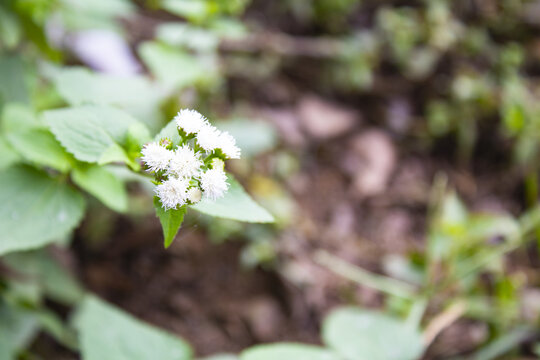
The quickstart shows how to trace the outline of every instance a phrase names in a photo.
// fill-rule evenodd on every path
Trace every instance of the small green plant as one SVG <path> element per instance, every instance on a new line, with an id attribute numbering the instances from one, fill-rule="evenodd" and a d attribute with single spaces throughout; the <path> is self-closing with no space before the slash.
<path id="1" fill-rule="evenodd" d="M 423 350 L 429 346 L 443 329 L 462 317 L 487 322 L 490 327 L 489 340 L 470 359 L 494 359 L 513 350 L 518 344 L 531 336 L 535 323 L 527 323 L 520 313 L 519 282 L 505 271 L 504 256 L 526 244 L 531 238 L 540 221 L 538 206 L 516 219 L 504 214 L 470 212 L 455 193 L 446 191 L 443 178 L 439 178 L 434 187 L 434 198 L 427 238 L 427 248 L 424 256 L 412 256 L 408 259 L 392 257 L 386 263 L 387 272 L 395 278 L 373 273 L 350 264 L 326 252 L 319 252 L 316 257 L 317 262 L 334 272 L 348 279 L 386 294 L 388 311 L 407 316 L 407 324 L 423 328 Z M 493 288 L 486 287 L 485 276 L 493 280 Z M 441 312 L 433 317 L 428 314 Z M 380 359 L 392 359 L 388 356 Z"/>

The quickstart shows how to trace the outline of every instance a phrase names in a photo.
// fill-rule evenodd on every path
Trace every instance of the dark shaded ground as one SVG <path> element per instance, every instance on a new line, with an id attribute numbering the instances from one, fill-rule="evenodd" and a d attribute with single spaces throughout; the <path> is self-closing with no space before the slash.
<path id="1" fill-rule="evenodd" d="M 164 250 L 161 243 L 161 229 L 154 222 L 145 230 L 128 230 L 111 242 L 106 251 L 97 252 L 85 251 L 82 266 L 83 277 L 89 289 L 124 308 L 138 317 L 181 335 L 194 345 L 199 355 L 206 355 L 218 352 L 236 352 L 257 342 L 289 340 L 317 342 L 317 320 L 307 307 L 294 302 L 303 302 L 298 291 L 285 284 L 275 273 L 259 270 L 251 271 L 240 268 L 238 257 L 241 243 L 230 242 L 220 245 L 211 244 L 197 233 L 186 229 L 169 250 Z"/>

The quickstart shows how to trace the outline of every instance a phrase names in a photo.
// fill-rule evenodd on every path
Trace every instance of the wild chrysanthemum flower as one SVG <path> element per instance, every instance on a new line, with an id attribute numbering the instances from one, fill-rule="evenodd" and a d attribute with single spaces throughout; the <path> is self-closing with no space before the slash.
<path id="1" fill-rule="evenodd" d="M 161 202 L 165 210 L 172 209 L 185 204 L 187 197 L 187 190 L 189 185 L 189 181 L 183 178 L 170 178 L 161 184 L 157 186 L 155 191 Z"/>
<path id="2" fill-rule="evenodd" d="M 205 117 L 198 112 L 194 110 L 188 109 L 183 109 L 178 112 L 174 119 L 178 128 L 182 130 L 187 134 L 196 134 L 200 131 L 202 127 L 208 124 L 208 122 Z"/>
<path id="3" fill-rule="evenodd" d="M 210 199 L 215 200 L 223 196 L 228 189 L 227 177 L 224 171 L 220 169 L 210 169 L 200 175 L 201 186 L 203 190 L 204 196 Z"/>
<path id="4" fill-rule="evenodd" d="M 226 159 L 240 159 L 241 152 L 233 136 L 226 132 L 222 132 L 210 124 L 206 118 L 195 110 L 183 109 L 174 118 L 179 133 L 179 141 L 166 138 L 146 145 L 142 150 L 142 159 L 149 170 L 156 172 L 154 181 L 157 185 L 155 192 L 161 202 L 161 206 L 166 210 L 176 209 L 200 202 L 203 197 L 214 200 L 224 196 L 229 187 L 224 167 Z M 171 149 L 176 145 L 176 149 Z"/>
<path id="5" fill-rule="evenodd" d="M 239 159 L 241 154 L 240 148 L 236 146 L 236 140 L 229 133 L 225 131 L 220 134 L 219 139 L 219 147 L 222 151 L 225 156 L 230 159 Z"/>
<path id="6" fill-rule="evenodd" d="M 195 187 L 194 188 L 190 188 L 187 193 L 187 198 L 190 202 L 194 204 L 199 202 L 200 201 L 202 197 L 202 193 L 200 189 Z"/>
<path id="7" fill-rule="evenodd" d="M 208 152 L 211 152 L 216 149 L 220 147 L 220 140 L 221 132 L 217 129 L 211 125 L 207 124 L 201 128 L 197 134 L 197 142 L 201 148 Z"/>
<path id="8" fill-rule="evenodd" d="M 161 170 L 166 170 L 173 155 L 173 152 L 167 149 L 155 142 L 145 145 L 141 151 L 142 155 L 142 161 L 148 166 L 149 170 L 155 172 Z"/>
<path id="9" fill-rule="evenodd" d="M 178 147 L 174 152 L 174 155 L 170 161 L 168 169 L 166 174 L 181 177 L 187 177 L 189 178 L 196 175 L 199 171 L 201 166 L 203 166 L 203 162 L 200 158 L 200 154 L 196 153 L 192 148 L 187 145 L 183 145 Z"/>

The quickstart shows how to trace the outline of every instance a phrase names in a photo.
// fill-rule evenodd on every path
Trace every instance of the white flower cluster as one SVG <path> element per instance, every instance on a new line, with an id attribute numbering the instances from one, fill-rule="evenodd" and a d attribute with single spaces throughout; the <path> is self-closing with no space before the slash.
<path id="1" fill-rule="evenodd" d="M 241 153 L 234 138 L 228 133 L 220 131 L 210 124 L 207 119 L 195 110 L 183 109 L 174 118 L 181 140 L 179 144 L 174 145 L 170 139 L 165 139 L 145 145 L 142 150 L 142 159 L 148 170 L 155 174 L 157 186 L 155 191 L 165 209 L 175 209 L 187 204 L 194 204 L 200 201 L 203 197 L 214 200 L 224 196 L 228 188 L 227 177 L 224 170 L 224 161 L 228 159 L 239 159 Z"/>

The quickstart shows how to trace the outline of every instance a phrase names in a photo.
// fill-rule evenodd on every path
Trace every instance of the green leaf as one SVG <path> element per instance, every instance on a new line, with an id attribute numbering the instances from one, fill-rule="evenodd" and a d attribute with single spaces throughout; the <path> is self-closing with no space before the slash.
<path id="1" fill-rule="evenodd" d="M 38 319 L 41 330 L 49 335 L 60 344 L 69 348 L 75 351 L 78 348 L 77 337 L 74 331 L 65 324 L 60 316 L 54 312 L 45 308 L 41 309 L 38 309 L 32 313 Z"/>
<path id="2" fill-rule="evenodd" d="M 204 199 L 197 204 L 191 206 L 194 210 L 213 216 L 241 221 L 259 223 L 269 223 L 274 222 L 273 216 L 267 211 L 256 203 L 245 191 L 242 187 L 233 177 L 229 176 L 228 181 L 230 185 L 228 191 L 223 198 L 213 201 L 208 199 Z"/>
<path id="3" fill-rule="evenodd" d="M 469 357 L 472 360 L 490 360 L 497 359 L 517 347 L 522 343 L 533 336 L 534 332 L 532 329 L 525 327 L 518 327 L 505 333 Z"/>
<path id="4" fill-rule="evenodd" d="M 66 173 L 72 166 L 73 159 L 54 137 L 38 119 L 31 109 L 26 106 L 14 103 L 5 106 L 2 113 L 2 129 L 6 140 L 13 149 L 26 160 L 40 165 L 47 166 Z"/>
<path id="5" fill-rule="evenodd" d="M 3 44 L 7 48 L 11 50 L 17 46 L 21 39 L 21 29 L 15 14 L 11 12 L 6 11 L 0 6 L 0 44 Z"/>
<path id="6" fill-rule="evenodd" d="M 196 360 L 239 360 L 239 359 L 236 355 L 232 354 L 216 354 L 218 355 L 214 355 L 207 357 L 203 358 L 199 358 Z"/>
<path id="7" fill-rule="evenodd" d="M 331 313 L 325 320 L 323 324 L 322 335 L 325 344 L 333 349 L 347 360 L 414 360 L 419 359 L 423 351 L 423 344 L 421 334 L 413 327 L 409 326 L 404 322 L 381 313 L 363 310 L 358 308 L 349 307 L 339 309 Z"/>
<path id="8" fill-rule="evenodd" d="M 44 24 L 43 14 L 41 14 L 42 20 L 39 13 L 35 11 L 27 11 L 22 7 L 16 6 L 19 22 L 25 35 L 25 40 L 29 40 L 31 42 L 38 48 L 42 55 L 44 55 L 50 60 L 54 62 L 60 62 L 62 59 L 62 54 L 59 50 L 55 49 L 49 41 L 46 31 L 46 27 Z M 22 4 L 21 2 L 17 1 L 18 5 Z"/>
<path id="9" fill-rule="evenodd" d="M 10 132 L 20 131 L 35 128 L 43 127 L 43 125 L 39 122 L 37 117 L 33 111 L 28 106 L 21 104 L 15 103 L 11 103 L 6 105 L 2 112 L 2 131 L 7 133 Z"/>
<path id="10" fill-rule="evenodd" d="M 98 165 L 104 165 L 117 162 L 124 163 L 128 164 L 133 170 L 137 171 L 140 169 L 140 165 L 135 160 L 130 158 L 125 149 L 121 146 L 115 143 L 113 144 L 104 151 L 100 157 L 97 162 Z"/>
<path id="11" fill-rule="evenodd" d="M 80 194 L 65 183 L 51 178 L 46 173 L 27 167 L 15 166 L 0 173 L 0 228 L 0 255 L 13 251 L 30 249 L 39 247 L 65 236 L 80 222 L 84 212 L 84 200 Z"/>
<path id="12" fill-rule="evenodd" d="M 25 347 L 36 333 L 37 331 L 37 319 L 29 313 L 12 307 L 10 307 L 1 302 L 0 307 L 0 359 L 5 360 L 13 360 L 16 358 L 16 354 Z"/>
<path id="13" fill-rule="evenodd" d="M 428 253 L 431 258 L 436 259 L 443 258 L 450 255 L 452 247 L 457 244 L 452 240 L 464 238 L 466 234 L 469 214 L 466 207 L 454 192 L 449 192 L 443 199 L 434 221 L 434 224 L 430 230 L 428 241 Z"/>
<path id="14" fill-rule="evenodd" d="M 127 140 L 127 135 L 130 127 L 138 122 L 124 111 L 116 108 L 104 106 L 88 106 L 77 107 L 46 111 L 43 116 L 53 133 L 63 146 L 79 160 L 87 162 L 103 164 L 117 161 L 126 163 L 134 168 L 138 165 L 134 160 L 129 158 L 122 146 Z"/>
<path id="15" fill-rule="evenodd" d="M 27 160 L 36 164 L 53 168 L 64 173 L 68 171 L 72 166 L 73 158 L 65 150 L 55 138 L 52 133 L 44 129 L 36 128 L 32 129 L 9 133 L 6 134 L 7 140 L 13 148 Z"/>
<path id="16" fill-rule="evenodd" d="M 167 125 L 163 127 L 159 133 L 155 136 L 154 141 L 159 141 L 164 138 L 169 138 L 174 144 L 178 144 L 181 140 L 176 123 L 174 122 L 176 121 L 170 121 Z"/>
<path id="17" fill-rule="evenodd" d="M 476 244 L 496 236 L 501 236 L 507 238 L 514 238 L 518 236 L 520 230 L 518 222 L 510 216 L 506 216 L 499 214 L 472 214 L 467 224 L 467 239 L 469 243 Z"/>
<path id="18" fill-rule="evenodd" d="M 162 206 L 161 202 L 157 196 L 154 197 L 154 206 L 156 210 L 156 214 L 159 219 L 162 226 L 164 238 L 164 245 L 167 249 L 172 243 L 182 224 L 185 214 L 187 210 L 187 206 L 182 206 L 178 209 L 173 209 L 165 210 Z"/>
<path id="19" fill-rule="evenodd" d="M 127 211 L 128 205 L 128 200 L 127 191 L 124 183 L 119 178 L 102 166 L 89 166 L 85 167 L 74 169 L 71 175 L 74 183 L 97 198 L 107 206 L 118 212 L 123 212 Z"/>
<path id="20" fill-rule="evenodd" d="M 207 29 L 185 23 L 175 22 L 170 23 L 165 23 L 156 27 L 156 39 L 175 47 L 187 48 L 191 50 L 202 52 L 208 52 L 215 51 L 219 43 L 219 39 L 217 35 Z"/>
<path id="21" fill-rule="evenodd" d="M 78 106 L 88 104 L 116 106 L 143 120 L 145 124 L 156 130 L 155 125 L 162 122 L 159 107 L 161 100 L 166 94 L 165 90 L 158 87 L 147 78 L 140 76 L 117 76 L 95 73 L 83 68 L 70 68 L 61 70 L 53 76 L 53 80 L 60 95 L 72 106 Z"/>
<path id="22" fill-rule="evenodd" d="M 44 249 L 39 250 L 20 252 L 9 254 L 2 258 L 3 262 L 18 273 L 24 276 L 24 281 L 33 281 L 41 285 L 48 297 L 61 303 L 71 306 L 83 298 L 83 290 L 81 286 L 69 271 L 61 265 Z"/>
<path id="23" fill-rule="evenodd" d="M 0 171 L 9 168 L 10 166 L 19 162 L 20 158 L 19 154 L 12 148 L 4 138 L 4 137 L 0 136 L 0 154 L 2 154 L 2 160 L 0 163 Z"/>
<path id="24" fill-rule="evenodd" d="M 106 105 L 114 105 L 122 107 L 129 107 L 136 106 L 138 102 L 143 102 L 148 100 L 147 96 L 153 98 L 156 96 L 151 96 L 153 89 L 152 84 L 146 79 L 142 77 L 120 77 L 96 73 L 83 68 L 70 68 L 59 71 L 54 78 L 54 82 L 60 94 L 70 105 L 75 106 L 87 104 Z"/>
<path id="25" fill-rule="evenodd" d="M 210 8 L 208 4 L 203 0 L 194 0 L 182 1 L 170 0 L 166 0 L 162 2 L 162 8 L 174 14 L 183 17 L 187 18 L 194 21 L 199 21 L 210 15 Z"/>
<path id="26" fill-rule="evenodd" d="M 215 64 L 211 63 L 205 64 L 202 59 L 186 52 L 162 44 L 151 42 L 146 42 L 139 46 L 139 53 L 144 62 L 155 76 L 162 83 L 171 88 L 182 88 L 189 85 L 193 85 L 202 80 L 207 80 L 211 78 L 211 75 L 216 73 L 215 68 Z"/>
<path id="27" fill-rule="evenodd" d="M 540 357 L 540 343 L 538 342 L 534 345 L 533 350 L 534 354 Z"/>
<path id="28" fill-rule="evenodd" d="M 91 1 L 81 0 L 59 0 L 63 5 L 86 15 L 109 17 L 120 17 L 124 16 L 126 17 L 130 15 L 134 12 L 135 8 L 133 4 L 127 0 L 95 0 Z"/>
<path id="29" fill-rule="evenodd" d="M 190 360 L 192 352 L 189 346 L 185 341 L 162 330 L 149 325 L 110 305 L 92 296 L 87 296 L 79 309 L 76 320 L 76 326 L 79 332 L 82 356 L 83 360 L 146 360 L 151 359 L 174 360 Z"/>
<path id="30" fill-rule="evenodd" d="M 237 144 L 242 150 L 242 157 L 249 157 L 257 155 L 272 149 L 276 146 L 277 138 L 276 132 L 273 126 L 267 123 L 259 121 L 251 121 L 247 119 L 239 119 L 231 121 L 217 123 L 216 126 L 221 130 L 228 131 L 236 140 Z"/>
<path id="31" fill-rule="evenodd" d="M 0 56 L 0 108 L 3 102 L 5 104 L 11 102 L 29 104 L 30 102 L 29 89 L 26 72 L 27 72 L 26 66 L 21 57 L 17 56 Z"/>
<path id="32" fill-rule="evenodd" d="M 449 227 L 461 226 L 467 221 L 468 213 L 467 209 L 463 203 L 456 194 L 454 191 L 446 195 L 443 201 L 440 215 L 443 226 Z"/>
<path id="33" fill-rule="evenodd" d="M 278 344 L 262 345 L 256 346 L 246 350 L 240 354 L 240 360 L 319 360 L 340 360 L 339 357 L 330 351 L 320 347 L 315 346 L 291 343 L 276 343 Z"/>
<path id="34" fill-rule="evenodd" d="M 138 122 L 129 126 L 126 136 L 126 150 L 129 155 L 133 155 L 133 157 L 138 157 L 143 145 L 151 141 L 152 139 L 149 132 L 148 128 L 143 124 Z"/>
<path id="35" fill-rule="evenodd" d="M 516 103 L 510 103 L 502 108 L 503 116 L 503 122 L 510 134 L 514 135 L 522 131 L 525 125 L 526 121 L 526 116 L 525 111 L 521 105 Z"/>

